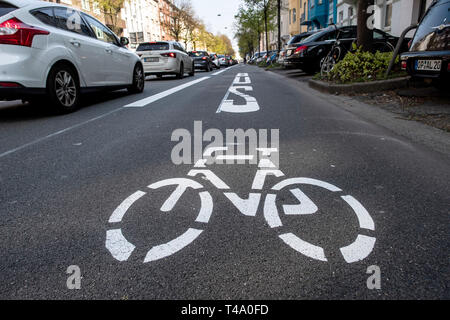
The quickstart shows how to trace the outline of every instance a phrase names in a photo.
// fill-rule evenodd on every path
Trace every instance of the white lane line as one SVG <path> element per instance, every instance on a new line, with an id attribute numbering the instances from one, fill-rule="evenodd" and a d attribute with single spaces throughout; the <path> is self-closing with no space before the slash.
<path id="1" fill-rule="evenodd" d="M 226 70 L 218 71 L 212 74 L 213 76 L 218 75 L 230 69 L 224 69 Z"/>
<path id="2" fill-rule="evenodd" d="M 156 101 L 166 97 L 184 89 L 191 86 L 208 79 L 210 79 L 211 78 L 207 76 L 181 85 L 170 89 L 159 93 L 149 97 L 134 102 L 124 106 L 125 108 L 134 107 L 143 107 Z"/>
<path id="3" fill-rule="evenodd" d="M 144 260 L 144 264 L 145 263 L 161 259 L 171 255 L 179 251 L 194 241 L 204 230 L 193 229 L 195 228 L 189 228 L 184 234 L 173 240 L 167 243 L 157 246 L 156 246 L 149 250 Z"/>
<path id="4" fill-rule="evenodd" d="M 178 91 L 210 78 L 211 77 L 204 77 L 199 79 L 168 90 L 163 92 L 141 100 L 132 103 L 118 108 L 101 115 L 77 124 L 58 131 L 37 139 L 25 144 L 10 150 L 0 153 L 0 158 L 2 158 L 9 155 L 26 148 L 54 137 L 85 125 L 92 122 L 103 118 L 123 109 L 125 107 L 140 107 L 144 106 L 149 103 L 156 101 Z M 143 105 L 134 105 L 137 104 L 142 104 L 146 99 L 150 99 L 153 101 L 147 102 Z"/>
<path id="5" fill-rule="evenodd" d="M 7 151 L 0 154 L 0 158 L 1 158 L 16 152 L 28 147 L 36 144 L 51 138 L 82 126 L 89 123 L 100 119 L 110 115 L 118 111 L 123 109 L 123 107 L 120 107 L 104 114 L 90 119 L 86 121 L 77 124 L 66 128 L 48 135 L 30 142 L 16 148 Z"/>
<path id="6" fill-rule="evenodd" d="M 218 75 L 224 72 L 232 69 L 236 67 L 237 66 L 239 65 L 234 65 L 234 66 L 226 68 L 226 69 L 219 71 L 216 72 L 211 75 Z"/>

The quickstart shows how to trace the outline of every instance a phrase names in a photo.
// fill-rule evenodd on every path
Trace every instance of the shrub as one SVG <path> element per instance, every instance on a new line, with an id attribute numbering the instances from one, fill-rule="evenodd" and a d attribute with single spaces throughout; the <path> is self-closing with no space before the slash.
<path id="1" fill-rule="evenodd" d="M 344 58 L 336 64 L 327 76 L 328 80 L 343 83 L 349 82 L 368 81 L 380 79 L 385 79 L 385 73 L 388 67 L 393 54 L 392 52 L 383 53 L 379 52 L 374 53 L 363 51 L 360 48 L 353 52 L 348 52 Z M 396 60 L 396 64 L 398 63 L 399 59 L 397 56 Z"/>
<path id="2" fill-rule="evenodd" d="M 261 62 L 257 65 L 260 67 L 266 67 L 267 65 L 268 64 L 264 61 Z"/>

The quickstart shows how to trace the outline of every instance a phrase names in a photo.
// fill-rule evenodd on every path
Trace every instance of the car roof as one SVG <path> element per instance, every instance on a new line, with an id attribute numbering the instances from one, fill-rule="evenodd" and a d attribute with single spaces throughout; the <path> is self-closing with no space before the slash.
<path id="1" fill-rule="evenodd" d="M 40 6 L 44 7 L 55 6 L 60 6 L 67 7 L 67 6 L 61 3 L 54 3 L 45 1 L 33 0 L 0 0 L 0 1 L 8 3 L 13 5 L 19 8 L 27 7 L 28 6 L 38 7 Z"/>

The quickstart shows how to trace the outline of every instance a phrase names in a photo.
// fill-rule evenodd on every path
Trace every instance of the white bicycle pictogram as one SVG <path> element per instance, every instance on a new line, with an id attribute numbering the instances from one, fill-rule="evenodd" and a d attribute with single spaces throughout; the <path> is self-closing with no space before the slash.
<path id="1" fill-rule="evenodd" d="M 278 150 L 271 148 L 260 148 L 256 149 L 265 157 L 259 160 L 258 169 L 255 175 L 248 198 L 244 199 L 238 196 L 226 183 L 210 170 L 206 168 L 208 158 L 218 151 L 226 151 L 228 147 L 214 147 L 206 150 L 202 159 L 198 160 L 193 169 L 186 173 L 188 177 L 201 176 L 224 194 L 243 215 L 255 217 L 261 200 L 263 187 L 267 176 L 284 177 L 284 173 L 278 169 L 268 157 Z M 277 195 L 282 189 L 287 188 L 298 201 L 298 204 L 282 205 L 283 213 L 287 215 L 310 215 L 319 211 L 317 206 L 300 188 L 292 186 L 305 185 L 318 187 L 334 193 L 343 193 L 341 189 L 327 182 L 315 179 L 302 177 L 284 179 L 273 186 L 265 196 L 263 208 L 264 217 L 269 227 L 276 230 L 283 226 L 276 203 Z M 213 200 L 211 194 L 205 190 L 202 184 L 190 178 L 174 178 L 163 180 L 152 184 L 147 187 L 153 190 L 168 186 L 175 186 L 175 189 L 159 209 L 163 212 L 170 212 L 176 205 L 178 201 L 189 188 L 198 191 L 201 204 L 195 223 L 207 225 L 213 212 Z M 122 223 L 127 212 L 135 202 L 148 193 L 142 191 L 137 191 L 124 200 L 114 211 L 110 217 L 109 222 L 114 228 L 107 230 L 105 246 L 117 261 L 126 261 L 132 254 L 136 247 L 123 236 L 122 229 L 115 227 Z M 169 242 L 154 246 L 147 252 L 143 262 L 147 263 L 168 257 L 178 252 L 196 240 L 203 232 L 205 228 L 189 227 L 185 232 Z M 352 243 L 339 249 L 342 256 L 347 263 L 351 263 L 363 260 L 372 252 L 376 241 L 375 237 L 365 235 L 360 233 Z M 277 235 L 283 242 L 296 251 L 310 258 L 326 262 L 327 258 L 323 248 L 303 240 L 293 233 L 281 233 Z M 348 204 L 357 217 L 360 229 L 375 231 L 374 221 L 362 204 L 351 195 L 340 195 L 340 198 Z M 251 160 L 254 155 L 217 155 L 215 159 L 220 160 Z"/>

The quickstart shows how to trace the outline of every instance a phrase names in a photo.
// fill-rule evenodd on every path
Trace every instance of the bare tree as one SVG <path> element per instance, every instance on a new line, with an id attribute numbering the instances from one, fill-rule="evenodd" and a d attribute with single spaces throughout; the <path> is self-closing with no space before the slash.
<path id="1" fill-rule="evenodd" d="M 169 19 L 168 21 L 163 21 L 162 24 L 172 38 L 177 42 L 181 40 L 184 31 L 191 18 L 193 10 L 190 0 L 171 0 Z"/>

